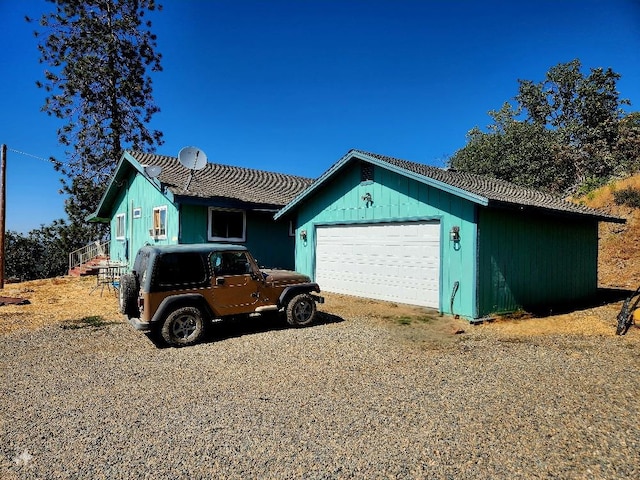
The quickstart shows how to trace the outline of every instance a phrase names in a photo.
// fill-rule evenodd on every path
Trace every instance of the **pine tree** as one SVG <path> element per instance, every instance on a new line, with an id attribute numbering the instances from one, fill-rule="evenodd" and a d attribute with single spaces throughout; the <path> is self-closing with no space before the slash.
<path id="1" fill-rule="evenodd" d="M 149 124 L 153 115 L 159 111 L 152 98 L 152 82 L 148 72 L 161 72 L 161 55 L 156 52 L 156 37 L 151 31 L 151 22 L 144 16 L 163 8 L 152 0 L 47 0 L 55 6 L 55 11 L 43 15 L 39 21 L 40 29 L 34 33 L 39 40 L 40 62 L 45 65 L 44 80 L 36 82 L 47 94 L 42 111 L 66 122 L 57 130 L 59 142 L 67 148 L 65 162 L 52 158 L 57 170 L 63 174 L 62 193 L 68 194 L 65 209 L 71 223 L 83 242 L 92 241 L 101 230 L 86 223 L 86 217 L 95 211 L 105 187 L 125 148 L 152 152 L 163 143 L 161 132 L 150 129 Z"/>

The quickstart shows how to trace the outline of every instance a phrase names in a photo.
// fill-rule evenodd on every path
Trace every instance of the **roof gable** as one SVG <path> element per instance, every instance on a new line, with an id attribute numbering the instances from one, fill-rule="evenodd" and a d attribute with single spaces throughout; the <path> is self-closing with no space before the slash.
<path id="1" fill-rule="evenodd" d="M 621 223 L 626 220 L 604 214 L 597 210 L 570 202 L 559 197 L 490 177 L 443 169 L 405 160 L 359 150 L 351 150 L 331 167 L 308 188 L 304 191 L 275 216 L 278 218 L 290 211 L 324 184 L 349 162 L 356 160 L 362 160 L 463 198 L 480 205 L 491 207 L 503 207 L 521 209 L 528 208 L 540 210 L 550 213 L 583 216 L 598 220 Z"/>

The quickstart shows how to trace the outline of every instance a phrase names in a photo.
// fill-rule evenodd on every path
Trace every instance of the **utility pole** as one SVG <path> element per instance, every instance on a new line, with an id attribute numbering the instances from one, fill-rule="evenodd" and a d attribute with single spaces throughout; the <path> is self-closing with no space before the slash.
<path id="1" fill-rule="evenodd" d="M 0 188 L 1 192 L 0 193 L 0 289 L 4 289 L 5 277 L 5 235 L 6 213 L 6 158 L 7 148 L 6 144 L 2 144 L 0 154 L 0 167 L 1 171 L 0 178 L 1 183 Z"/>

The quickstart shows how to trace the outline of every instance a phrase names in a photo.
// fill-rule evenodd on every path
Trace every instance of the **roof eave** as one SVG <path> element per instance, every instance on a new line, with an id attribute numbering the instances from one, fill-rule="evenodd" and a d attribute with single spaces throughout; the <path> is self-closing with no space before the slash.
<path id="1" fill-rule="evenodd" d="M 400 175 L 403 175 L 409 178 L 470 201 L 483 206 L 487 206 L 489 202 L 488 198 L 448 184 L 424 175 L 419 174 L 368 155 L 360 152 L 353 156 L 355 156 Z"/>
<path id="2" fill-rule="evenodd" d="M 567 218 L 567 217 L 588 219 L 599 222 L 603 222 L 623 224 L 627 222 L 627 220 L 623 218 L 598 214 L 594 213 L 573 211 L 561 210 L 539 206 L 518 204 L 502 201 L 489 201 L 488 208 L 500 208 L 521 211 L 536 211 L 544 214 Z"/>
<path id="3" fill-rule="evenodd" d="M 131 166 L 131 163 L 136 161 L 127 154 L 129 153 L 125 151 L 122 155 L 116 167 L 95 211 L 87 216 L 85 220 L 91 223 L 105 223 L 106 216 L 104 211 L 111 199 L 114 185 L 120 178 L 124 176 L 128 165 Z"/>
<path id="4" fill-rule="evenodd" d="M 355 159 L 364 160 L 377 166 L 412 179 L 422 183 L 444 191 L 484 206 L 488 205 L 488 198 L 481 196 L 436 180 L 426 176 L 418 174 L 397 166 L 391 164 L 361 152 L 351 150 L 339 160 L 323 174 L 313 183 L 303 191 L 276 214 L 274 218 L 277 220 L 287 214 L 303 201 L 311 195 L 323 185 L 349 162 Z"/>
<path id="5" fill-rule="evenodd" d="M 281 209 L 284 205 L 278 204 L 257 202 L 247 201 L 239 199 L 234 199 L 227 197 L 204 197 L 195 195 L 175 194 L 173 198 L 175 203 L 191 205 L 210 206 L 214 207 L 243 209 L 257 211 L 262 211 L 275 213 Z"/>

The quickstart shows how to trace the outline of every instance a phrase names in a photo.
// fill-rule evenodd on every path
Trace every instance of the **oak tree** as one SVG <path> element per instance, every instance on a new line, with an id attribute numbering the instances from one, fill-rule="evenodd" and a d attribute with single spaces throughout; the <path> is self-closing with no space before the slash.
<path id="1" fill-rule="evenodd" d="M 469 132 L 467 145 L 455 153 L 449 161 L 449 165 L 458 169 L 497 177 L 523 185 L 558 193 L 574 192 L 579 186 L 599 184 L 622 170 L 628 170 L 632 162 L 622 158 L 635 145 L 633 123 L 629 123 L 625 139 L 621 144 L 621 123 L 624 116 L 623 105 L 631 105 L 628 100 L 620 98 L 617 85 L 620 75 L 611 69 L 593 68 L 585 75 L 581 70 L 581 61 L 577 60 L 556 65 L 547 72 L 544 81 L 518 80 L 519 86 L 514 106 L 507 102 L 501 109 L 490 113 L 494 121 L 485 133 L 477 127 Z"/>

